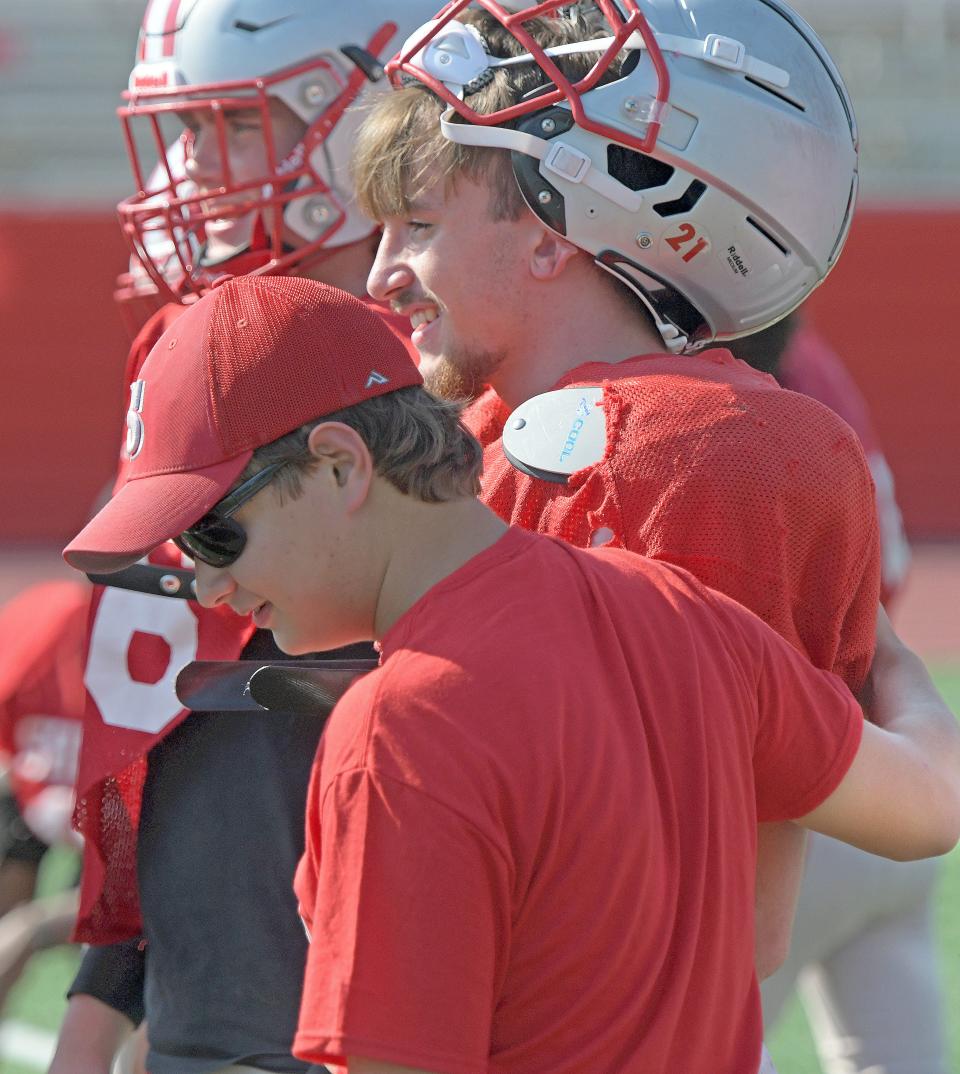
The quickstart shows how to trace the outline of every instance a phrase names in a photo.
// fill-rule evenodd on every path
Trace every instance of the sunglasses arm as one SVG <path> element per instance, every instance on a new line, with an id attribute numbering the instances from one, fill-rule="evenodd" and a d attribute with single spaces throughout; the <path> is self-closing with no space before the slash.
<path id="1" fill-rule="evenodd" d="M 194 572 L 190 570 L 139 563 L 116 572 L 108 573 L 87 573 L 88 579 L 95 584 L 161 596 L 186 599 L 196 599 L 196 586 Z"/>

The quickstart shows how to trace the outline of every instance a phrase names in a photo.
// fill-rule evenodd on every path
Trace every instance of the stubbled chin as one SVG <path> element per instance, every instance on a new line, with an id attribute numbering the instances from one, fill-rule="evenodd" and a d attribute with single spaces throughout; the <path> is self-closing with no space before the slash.
<path id="1" fill-rule="evenodd" d="M 424 387 L 435 396 L 448 399 L 459 398 L 459 379 L 450 365 L 439 358 L 427 360 L 421 360 L 420 371 L 424 381 Z"/>
<path id="2" fill-rule="evenodd" d="M 421 363 L 420 370 L 424 380 L 424 385 L 429 392 L 441 398 L 456 401 L 465 401 L 475 397 L 484 384 L 469 372 L 462 370 L 455 364 L 443 358 L 437 358 L 428 363 Z"/>

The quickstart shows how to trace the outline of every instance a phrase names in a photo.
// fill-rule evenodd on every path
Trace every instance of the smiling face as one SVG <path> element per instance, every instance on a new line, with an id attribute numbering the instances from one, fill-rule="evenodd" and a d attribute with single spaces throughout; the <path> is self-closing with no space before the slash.
<path id="1" fill-rule="evenodd" d="M 324 651 L 371 637 L 376 588 L 376 564 L 366 553 L 366 541 L 356 515 L 356 485 L 363 475 L 345 473 L 351 464 L 338 463 L 335 457 L 322 458 L 314 471 L 303 475 L 301 495 L 280 497 L 276 486 L 268 486 L 242 505 L 232 516 L 246 530 L 246 543 L 239 557 L 227 567 L 216 568 L 200 562 L 195 563 L 198 601 L 206 607 L 226 605 L 242 616 L 250 615 L 258 628 L 271 630 L 278 646 L 290 655 Z"/>
<path id="2" fill-rule="evenodd" d="M 421 369 L 427 388 L 447 398 L 471 398 L 522 355 L 529 316 L 529 252 L 541 225 L 528 211 L 517 220 L 494 220 L 490 213 L 490 188 L 461 176 L 452 187 L 437 178 L 413 201 L 407 214 L 385 217 L 379 249 L 368 279 L 369 294 L 411 319 L 412 340 L 421 357 Z"/>

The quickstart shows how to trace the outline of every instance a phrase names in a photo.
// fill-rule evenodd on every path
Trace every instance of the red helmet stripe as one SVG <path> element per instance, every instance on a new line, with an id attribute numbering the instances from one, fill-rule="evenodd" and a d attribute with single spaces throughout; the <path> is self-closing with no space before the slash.
<path id="1" fill-rule="evenodd" d="M 181 0 L 150 0 L 144 15 L 137 58 L 142 62 L 153 62 L 173 56 L 178 25 Z"/>
<path id="2" fill-rule="evenodd" d="M 174 55 L 175 33 L 177 29 L 177 21 L 181 0 L 171 0 L 168 8 L 164 26 L 164 42 L 163 55 L 169 57 Z"/>
<path id="3" fill-rule="evenodd" d="M 147 56 L 147 47 L 150 17 L 157 0 L 149 0 L 144 13 L 139 36 L 138 51 L 138 60 L 142 62 L 146 60 Z"/>

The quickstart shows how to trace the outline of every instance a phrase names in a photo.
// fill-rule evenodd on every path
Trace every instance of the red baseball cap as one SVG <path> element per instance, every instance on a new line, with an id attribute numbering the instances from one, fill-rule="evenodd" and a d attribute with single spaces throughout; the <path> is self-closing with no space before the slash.
<path id="1" fill-rule="evenodd" d="M 298 277 L 266 276 L 231 278 L 186 309 L 153 347 L 132 387 L 128 414 L 123 483 L 108 503 L 64 550 L 65 561 L 80 570 L 103 573 L 123 569 L 194 524 L 227 493 L 258 448 L 314 419 L 400 388 L 423 384 L 420 374 L 407 349 L 376 313 L 358 299 L 335 288 Z"/>

